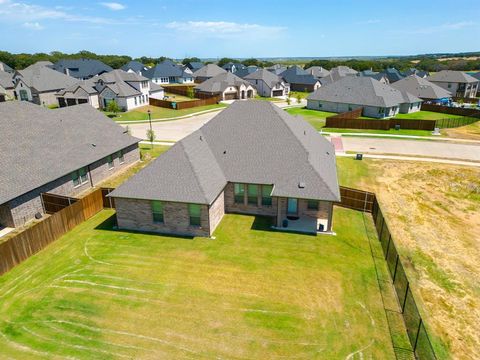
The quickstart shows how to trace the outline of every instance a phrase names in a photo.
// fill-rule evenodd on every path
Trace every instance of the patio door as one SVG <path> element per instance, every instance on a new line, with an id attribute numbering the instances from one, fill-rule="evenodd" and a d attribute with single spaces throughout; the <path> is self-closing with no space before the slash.
<path id="1" fill-rule="evenodd" d="M 294 198 L 288 198 L 287 203 L 287 215 L 297 215 L 298 213 L 298 199 Z"/>

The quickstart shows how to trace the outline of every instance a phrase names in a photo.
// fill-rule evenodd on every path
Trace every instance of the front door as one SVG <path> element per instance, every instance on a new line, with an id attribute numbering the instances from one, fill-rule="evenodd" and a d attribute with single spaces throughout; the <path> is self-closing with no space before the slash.
<path id="1" fill-rule="evenodd" d="M 298 213 L 298 199 L 294 198 L 288 198 L 287 203 L 287 215 L 297 215 Z"/>

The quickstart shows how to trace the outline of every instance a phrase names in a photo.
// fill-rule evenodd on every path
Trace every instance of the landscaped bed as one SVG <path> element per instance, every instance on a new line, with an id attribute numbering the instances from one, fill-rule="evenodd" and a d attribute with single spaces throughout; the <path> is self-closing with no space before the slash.
<path id="1" fill-rule="evenodd" d="M 0 278 L 0 349 L 5 358 L 37 358 L 72 357 L 80 359 L 131 358 L 192 358 L 199 359 L 222 358 L 246 359 L 295 358 L 360 358 L 393 359 L 394 355 L 374 268 L 367 231 L 374 246 L 378 243 L 374 236 L 371 219 L 356 211 L 336 208 L 334 222 L 338 236 L 312 236 L 270 231 L 267 218 L 236 215 L 226 215 L 215 233 L 216 239 L 171 237 L 114 230 L 113 211 L 103 211 Z"/>

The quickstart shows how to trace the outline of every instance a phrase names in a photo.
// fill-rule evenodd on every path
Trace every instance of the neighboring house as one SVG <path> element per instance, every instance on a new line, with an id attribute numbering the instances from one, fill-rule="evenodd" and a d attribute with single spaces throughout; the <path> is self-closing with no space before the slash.
<path id="1" fill-rule="evenodd" d="M 421 78 L 425 78 L 429 76 L 430 75 L 429 72 L 421 70 L 419 70 L 415 68 L 411 68 L 406 71 L 402 72 L 402 73 L 405 77 L 413 75 L 415 75 Z"/>
<path id="2" fill-rule="evenodd" d="M 222 68 L 215 64 L 208 64 L 193 73 L 193 76 L 196 82 L 200 83 L 203 82 L 220 74 L 226 73 L 226 70 L 222 69 Z"/>
<path id="3" fill-rule="evenodd" d="M 295 91 L 304 91 L 311 92 L 319 88 L 321 85 L 320 81 L 315 78 L 315 77 L 299 67 L 295 65 L 290 67 L 279 75 L 290 85 L 290 90 Z"/>
<path id="4" fill-rule="evenodd" d="M 383 72 L 382 72 L 387 78 L 390 84 L 391 84 L 404 78 L 405 77 L 400 71 L 395 68 L 388 68 Z"/>
<path id="5" fill-rule="evenodd" d="M 126 72 L 133 72 L 139 75 L 142 75 L 148 68 L 143 64 L 138 61 L 133 60 L 129 62 L 121 67 L 120 69 Z"/>
<path id="6" fill-rule="evenodd" d="M 78 80 L 54 70 L 47 66 L 46 67 L 44 62 L 40 62 L 26 68 L 23 70 L 19 70 L 14 73 L 14 80 L 15 84 L 14 89 L 14 95 L 16 99 L 23 101 L 29 101 L 39 105 L 43 105 L 45 106 L 57 104 L 56 94 L 60 91 L 78 82 Z"/>
<path id="7" fill-rule="evenodd" d="M 0 225 L 8 227 L 18 227 L 31 220 L 38 214 L 44 214 L 40 193 L 48 193 L 69 196 L 76 196 L 116 173 L 123 170 L 139 159 L 138 139 L 131 136 L 120 126 L 97 110 L 88 105 L 82 105 L 61 109 L 51 110 L 25 102 L 12 101 L 0 104 L 0 133 L 2 137 L 0 144 L 0 152 L 2 156 L 2 166 L 7 171 L 0 171 Z"/>
<path id="8" fill-rule="evenodd" d="M 158 84 L 186 84 L 194 82 L 193 75 L 189 69 L 188 73 L 183 66 L 177 64 L 172 61 L 168 59 L 147 70 L 142 75 L 150 79 L 153 83 Z"/>
<path id="9" fill-rule="evenodd" d="M 359 75 L 357 71 L 347 66 L 338 66 L 331 69 L 328 75 L 325 76 L 320 79 L 321 85 L 324 86 L 335 82 L 345 77 L 350 76 L 354 76 Z"/>
<path id="10" fill-rule="evenodd" d="M 191 73 L 194 73 L 204 67 L 206 65 L 202 62 L 190 62 L 185 65 L 185 66 L 193 72 Z"/>
<path id="11" fill-rule="evenodd" d="M 399 91 L 370 77 L 347 76 L 333 83 L 322 87 L 317 90 L 307 98 L 307 108 L 315 110 L 340 113 L 354 110 L 359 108 L 363 108 L 363 116 L 378 118 L 386 118 L 396 116 L 399 112 L 408 113 L 419 111 L 421 106 L 422 100 L 410 94 Z"/>
<path id="12" fill-rule="evenodd" d="M 452 93 L 453 97 L 468 98 L 475 98 L 477 94 L 479 83 L 478 79 L 462 71 L 443 70 L 428 77 L 427 76 L 427 80 L 435 84 Z"/>
<path id="13" fill-rule="evenodd" d="M 313 66 L 311 67 L 306 69 L 305 71 L 310 74 L 314 76 L 315 78 L 320 79 L 325 77 L 329 75 L 330 73 L 330 71 L 320 66 Z"/>
<path id="14" fill-rule="evenodd" d="M 469 74 L 480 82 L 480 72 L 476 72 L 471 74 Z M 477 90 L 477 94 L 479 90 L 480 92 L 480 83 L 479 85 L 479 89 Z"/>
<path id="15" fill-rule="evenodd" d="M 219 96 L 221 100 L 247 99 L 255 97 L 256 91 L 254 87 L 247 81 L 242 79 L 230 72 L 226 72 L 209 79 L 200 84 L 195 87 L 195 92 L 206 95 Z"/>
<path id="16" fill-rule="evenodd" d="M 266 70 L 267 70 L 277 75 L 279 75 L 288 69 L 284 65 L 278 64 L 273 64 L 275 65 L 266 68 Z"/>
<path id="17" fill-rule="evenodd" d="M 289 95 L 290 88 L 289 84 L 284 81 L 281 77 L 265 69 L 260 69 L 255 72 L 247 76 L 243 79 L 248 81 L 256 88 L 257 92 L 260 96 L 267 97 L 281 97 Z"/>
<path id="18" fill-rule="evenodd" d="M 174 145 L 165 153 L 109 194 L 115 200 L 117 223 L 120 229 L 154 232 L 188 236 L 211 236 L 226 213 L 237 213 L 270 217 L 275 228 L 312 233 L 332 231 L 333 205 L 340 200 L 340 196 L 336 170 L 334 146 L 303 119 L 293 117 L 270 102 L 260 101 L 237 101 L 200 128 Z"/>
<path id="19" fill-rule="evenodd" d="M 100 108 L 99 100 L 98 95 L 98 91 L 95 86 L 95 78 L 91 78 L 93 79 L 79 81 L 72 85 L 58 92 L 56 95 L 59 107 L 63 107 L 70 106 L 87 103 L 96 109 Z"/>
<path id="20" fill-rule="evenodd" d="M 244 78 L 249 75 L 255 72 L 260 68 L 258 67 L 253 65 L 251 66 L 245 67 L 235 72 L 235 75 L 241 78 Z"/>
<path id="21" fill-rule="evenodd" d="M 236 63 L 230 62 L 226 64 L 221 67 L 228 72 L 232 73 L 236 73 L 237 71 L 242 69 L 246 67 L 246 66 L 240 63 Z"/>
<path id="22" fill-rule="evenodd" d="M 6 100 L 6 91 L 0 84 L 0 102 L 5 102 Z"/>
<path id="23" fill-rule="evenodd" d="M 99 75 L 112 71 L 113 69 L 109 66 L 98 60 L 94 59 L 62 59 L 55 63 L 52 68 L 57 71 L 80 80 L 86 80 Z"/>
<path id="24" fill-rule="evenodd" d="M 390 85 L 394 88 L 401 91 L 409 93 L 425 101 L 445 103 L 451 100 L 452 94 L 448 91 L 429 81 L 416 75 L 406 76 L 404 79 L 398 81 Z"/>
<path id="25" fill-rule="evenodd" d="M 14 94 L 14 90 L 15 86 L 13 78 L 13 73 L 2 71 L 0 71 L 0 86 L 5 90 L 5 94 L 7 99 L 14 99 L 15 95 Z"/>
<path id="26" fill-rule="evenodd" d="M 0 61 L 0 72 L 5 72 L 13 74 L 15 70 L 11 68 L 11 67 L 4 63 Z"/>
<path id="27" fill-rule="evenodd" d="M 375 72 L 371 70 L 365 70 L 358 73 L 358 76 L 369 77 L 373 78 L 378 81 L 384 84 L 389 84 L 389 81 L 387 77 L 384 73 L 379 72 Z"/>

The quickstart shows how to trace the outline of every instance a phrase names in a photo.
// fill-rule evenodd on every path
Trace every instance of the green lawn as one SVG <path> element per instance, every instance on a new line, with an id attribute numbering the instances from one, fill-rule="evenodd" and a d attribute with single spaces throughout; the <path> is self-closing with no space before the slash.
<path id="1" fill-rule="evenodd" d="M 445 113 L 441 113 L 428 111 L 420 111 L 416 112 L 407 114 L 398 114 L 397 113 L 396 118 L 403 119 L 413 119 L 430 120 L 434 120 L 454 118 L 462 118 L 462 116 L 446 114 Z"/>
<path id="2" fill-rule="evenodd" d="M 152 119 L 163 119 L 175 117 L 183 116 L 202 111 L 220 109 L 227 106 L 224 104 L 214 104 L 210 105 L 180 110 L 176 110 L 152 106 L 147 106 L 139 108 L 138 109 L 123 113 L 118 113 L 116 117 L 113 117 L 113 120 L 118 121 L 148 121 L 148 117 L 147 110 L 150 109 Z M 106 112 L 104 114 L 114 116 L 110 113 Z"/>
<path id="3" fill-rule="evenodd" d="M 299 96 L 303 99 L 307 98 L 311 93 L 310 92 L 294 91 L 290 91 L 290 93 L 289 93 L 292 100 L 292 104 L 293 103 L 295 99 L 295 103 L 297 98 Z"/>
<path id="4" fill-rule="evenodd" d="M 432 136 L 432 131 L 420 130 L 408 130 L 404 129 L 398 130 L 393 129 L 385 130 L 380 130 L 358 129 L 354 129 L 332 128 L 322 128 L 322 130 L 327 132 L 346 133 L 344 134 L 353 133 L 351 134 L 358 133 L 380 134 L 385 135 L 398 135 L 421 136 Z"/>
<path id="5" fill-rule="evenodd" d="M 3 358 L 57 358 L 94 359 L 138 358 L 195 359 L 294 359 L 335 359 L 356 358 L 393 359 L 394 355 L 377 281 L 367 233 L 373 234 L 373 225 L 370 218 L 351 210 L 336 208 L 333 223 L 338 236 L 312 236 L 270 231 L 268 220 L 262 217 L 226 215 L 215 233 L 216 239 L 171 237 L 113 230 L 113 211 L 106 210 L 84 223 L 0 278 L 0 346 Z"/>
<path id="6" fill-rule="evenodd" d="M 168 99 L 169 101 L 182 102 L 195 100 L 193 99 L 182 95 L 165 92 L 165 96 L 169 98 Z"/>
<path id="7" fill-rule="evenodd" d="M 257 95 L 255 96 L 255 100 L 259 100 L 275 102 L 281 102 L 286 100 L 280 98 L 274 97 L 264 97 Z"/>

